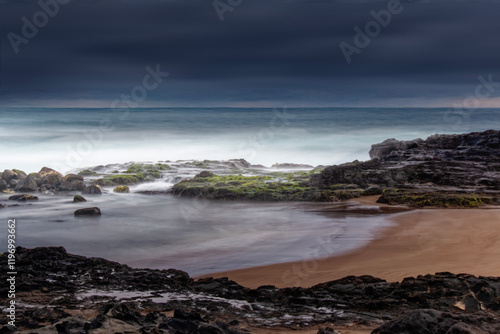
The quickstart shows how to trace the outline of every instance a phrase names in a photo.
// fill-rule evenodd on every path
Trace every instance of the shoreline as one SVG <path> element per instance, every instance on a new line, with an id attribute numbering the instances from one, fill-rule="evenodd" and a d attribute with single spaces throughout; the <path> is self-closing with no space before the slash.
<path id="1" fill-rule="evenodd" d="M 220 272 L 200 276 L 195 278 L 210 277 L 226 277 L 246 287 L 256 288 L 262 285 L 274 285 L 281 288 L 295 286 L 308 287 L 348 276 L 370 275 L 392 282 L 400 281 L 406 277 L 430 274 L 441 272 L 465 273 L 478 276 L 500 276 L 500 220 L 500 208 L 496 207 L 476 209 L 450 209 L 428 208 L 393 214 L 388 218 L 396 225 L 383 228 L 375 238 L 367 245 L 342 255 L 324 258 L 284 263 Z M 380 205 L 374 203 L 374 197 L 361 199 L 360 204 Z"/>

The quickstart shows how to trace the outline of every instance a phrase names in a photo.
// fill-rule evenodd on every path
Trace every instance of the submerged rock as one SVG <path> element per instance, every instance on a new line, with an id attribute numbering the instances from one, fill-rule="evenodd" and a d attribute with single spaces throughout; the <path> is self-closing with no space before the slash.
<path id="1" fill-rule="evenodd" d="M 87 201 L 83 196 L 79 195 L 75 195 L 73 199 L 73 202 L 76 203 L 81 202 L 85 202 Z"/>
<path id="2" fill-rule="evenodd" d="M 101 215 L 101 210 L 97 207 L 91 207 L 89 208 L 85 208 L 76 210 L 74 213 L 75 216 L 96 216 Z"/>
<path id="3" fill-rule="evenodd" d="M 34 200 L 38 200 L 38 197 L 36 196 L 25 194 L 17 194 L 12 196 L 11 196 L 7 199 L 11 200 L 24 201 Z"/>

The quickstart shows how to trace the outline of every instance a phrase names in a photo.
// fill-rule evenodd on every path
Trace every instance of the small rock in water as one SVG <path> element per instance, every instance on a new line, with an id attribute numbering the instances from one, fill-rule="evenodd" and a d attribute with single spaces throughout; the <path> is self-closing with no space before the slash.
<path id="1" fill-rule="evenodd" d="M 75 195 L 73 199 L 74 204 L 75 203 L 80 202 L 85 202 L 87 201 L 83 196 L 79 195 Z"/>
<path id="2" fill-rule="evenodd" d="M 85 187 L 82 192 L 82 194 L 100 195 L 102 195 L 102 188 L 98 185 L 92 185 Z"/>
<path id="3" fill-rule="evenodd" d="M 116 187 L 113 190 L 113 192 L 122 193 L 129 193 L 130 191 L 129 187 L 128 186 L 120 185 Z"/>
<path id="4" fill-rule="evenodd" d="M 1 204 L 0 203 L 0 208 L 4 208 L 5 207 Z"/>
<path id="5" fill-rule="evenodd" d="M 36 196 L 25 194 L 18 194 L 11 196 L 7 199 L 12 200 L 23 201 L 34 200 L 38 200 L 38 197 Z"/>
<path id="6" fill-rule="evenodd" d="M 88 215 L 92 216 L 101 215 L 101 212 L 99 208 L 97 207 L 93 207 L 89 208 L 85 208 L 76 210 L 74 213 L 75 216 L 79 216 Z"/>

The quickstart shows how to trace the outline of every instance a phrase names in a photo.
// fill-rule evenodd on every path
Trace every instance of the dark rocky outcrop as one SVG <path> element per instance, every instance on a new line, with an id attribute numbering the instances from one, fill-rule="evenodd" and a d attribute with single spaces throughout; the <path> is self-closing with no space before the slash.
<path id="1" fill-rule="evenodd" d="M 370 195 L 383 195 L 381 202 L 392 204 L 404 204 L 418 207 L 427 205 L 450 207 L 456 206 L 473 207 L 491 204 L 500 205 L 500 132 L 493 130 L 475 133 L 451 135 L 434 135 L 425 140 L 399 141 L 393 138 L 374 145 L 370 151 L 371 160 L 363 162 L 357 161 L 314 170 L 301 174 L 297 172 L 260 178 L 231 175 L 215 175 L 208 171 L 204 171 L 190 180 L 184 180 L 172 187 L 172 193 L 180 196 L 230 200 L 252 200 L 319 201 L 330 202 Z M 293 164 L 272 166 L 292 168 Z"/>
<path id="2" fill-rule="evenodd" d="M 500 333 L 500 322 L 498 318 L 488 314 L 453 314 L 430 309 L 416 310 L 409 313 L 396 320 L 387 323 L 373 331 L 372 334 L 391 334 L 395 333 L 402 334 L 410 334 L 414 333 L 425 334 L 475 334 Z"/>
<path id="3" fill-rule="evenodd" d="M 387 140 L 382 143 L 373 145 L 370 154 L 372 160 L 364 162 L 356 162 L 327 167 L 320 173 L 311 177 L 311 184 L 317 187 L 325 189 L 336 184 L 355 184 L 363 188 L 370 187 L 377 187 L 391 191 L 398 190 L 382 199 L 386 204 L 399 203 L 413 204 L 412 196 L 421 196 L 424 192 L 426 197 L 439 196 L 435 199 L 430 199 L 427 203 L 437 203 L 437 206 L 455 206 L 456 197 L 469 197 L 482 199 L 478 205 L 500 203 L 500 131 L 490 130 L 489 131 L 454 135 L 434 135 L 425 140 L 399 141 L 392 139 Z M 450 201 L 446 200 L 446 194 L 450 195 Z M 475 201 L 471 201 L 472 206 L 477 206 Z M 408 201 L 402 199 L 407 197 Z M 464 203 L 469 200 L 464 199 Z"/>
<path id="4" fill-rule="evenodd" d="M 389 282 L 370 276 L 352 276 L 306 288 L 277 288 L 273 286 L 262 286 L 256 289 L 246 288 L 226 278 L 206 278 L 195 281 L 182 271 L 172 270 L 133 269 L 128 266 L 98 258 L 89 258 L 69 254 L 61 247 L 27 249 L 17 247 L 17 262 L 16 293 L 26 303 L 36 307 L 19 307 L 15 318 L 23 319 L 20 328 L 57 328 L 61 330 L 86 328 L 89 333 L 98 328 L 113 328 L 115 332 L 139 332 L 156 333 L 166 329 L 173 333 L 236 333 L 239 324 L 258 327 L 286 327 L 292 329 L 314 326 L 330 327 L 347 324 L 366 324 L 379 327 L 372 333 L 377 334 L 395 333 L 498 334 L 500 329 L 500 277 L 479 277 L 463 274 L 442 273 L 407 278 L 400 282 Z M 0 254 L 0 280 L 5 281 L 7 274 L 6 266 L 8 253 Z M 98 314 L 87 318 L 70 316 L 65 310 L 79 309 L 84 314 Z M 319 333 L 335 333 L 328 327 Z M 0 293 L 5 295 L 7 287 L 1 286 Z M 169 310 L 174 311 L 172 315 L 164 315 Z M 5 324 L 5 318 L 0 320 L 0 325 Z"/>
<path id="5" fill-rule="evenodd" d="M 101 215 L 101 210 L 97 207 L 91 207 L 89 208 L 84 208 L 76 210 L 74 213 L 75 216 L 97 216 Z"/>

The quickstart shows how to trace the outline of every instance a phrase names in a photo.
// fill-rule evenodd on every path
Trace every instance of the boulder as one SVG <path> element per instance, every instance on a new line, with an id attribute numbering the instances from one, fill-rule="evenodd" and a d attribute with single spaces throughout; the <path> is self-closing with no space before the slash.
<path id="1" fill-rule="evenodd" d="M 36 196 L 25 194 L 18 194 L 11 196 L 7 199 L 12 200 L 23 201 L 34 200 L 38 200 L 38 197 Z"/>
<path id="2" fill-rule="evenodd" d="M 120 185 L 116 187 L 113 190 L 113 192 L 122 193 L 129 193 L 130 191 L 129 187 L 128 186 Z"/>
<path id="3" fill-rule="evenodd" d="M 11 180 L 15 179 L 18 179 L 19 177 L 19 175 L 11 170 L 8 170 L 8 169 L 3 172 L 3 178 L 8 184 Z"/>
<path id="4" fill-rule="evenodd" d="M 79 195 L 75 195 L 73 199 L 74 204 L 75 203 L 80 202 L 85 202 L 87 201 L 83 196 Z"/>
<path id="5" fill-rule="evenodd" d="M 97 207 L 92 207 L 88 208 L 85 208 L 76 210 L 74 213 L 75 216 L 94 216 L 101 215 L 101 212 L 99 208 Z"/>
<path id="6" fill-rule="evenodd" d="M 0 179 L 0 192 L 8 188 L 8 184 L 2 179 Z"/>
<path id="7" fill-rule="evenodd" d="M 63 178 L 63 182 L 62 183 L 58 188 L 63 191 L 81 191 L 85 188 L 85 184 L 83 181 L 83 177 L 79 175 L 73 174 L 68 174 Z"/>
<path id="8" fill-rule="evenodd" d="M 19 182 L 20 180 L 16 178 L 17 179 L 11 179 L 8 183 L 10 188 L 15 188 Z"/>
<path id="9" fill-rule="evenodd" d="M 42 178 L 42 184 L 45 184 L 57 187 L 63 182 L 63 176 L 58 173 L 54 173 L 52 174 L 48 174 Z"/>
<path id="10" fill-rule="evenodd" d="M 40 186 L 42 183 L 42 177 L 37 173 L 31 173 L 27 175 L 31 177 L 34 179 L 38 186 Z"/>
<path id="11" fill-rule="evenodd" d="M 61 178 L 61 180 L 63 176 L 62 174 L 58 172 L 53 169 L 47 167 L 43 167 L 38 173 L 42 179 L 50 175 L 59 175 Z"/>
<path id="12" fill-rule="evenodd" d="M 83 190 L 85 187 L 85 183 L 82 181 L 74 181 L 72 182 L 64 182 L 57 188 L 62 191 L 83 191 Z"/>
<path id="13" fill-rule="evenodd" d="M 15 191 L 26 192 L 33 192 L 38 190 L 38 187 L 34 177 L 30 176 L 28 176 L 22 180 L 16 185 L 15 190 Z"/>
<path id="14" fill-rule="evenodd" d="M 13 169 L 12 171 L 16 173 L 19 177 L 19 178 L 23 178 L 27 176 L 27 175 L 24 171 L 17 169 Z"/>
<path id="15" fill-rule="evenodd" d="M 85 187 L 82 192 L 84 194 L 98 195 L 102 195 L 102 188 L 98 185 L 91 185 Z"/>
<path id="16" fill-rule="evenodd" d="M 63 178 L 63 182 L 67 182 L 82 181 L 84 180 L 83 176 L 82 176 L 75 174 L 68 174 Z"/>

